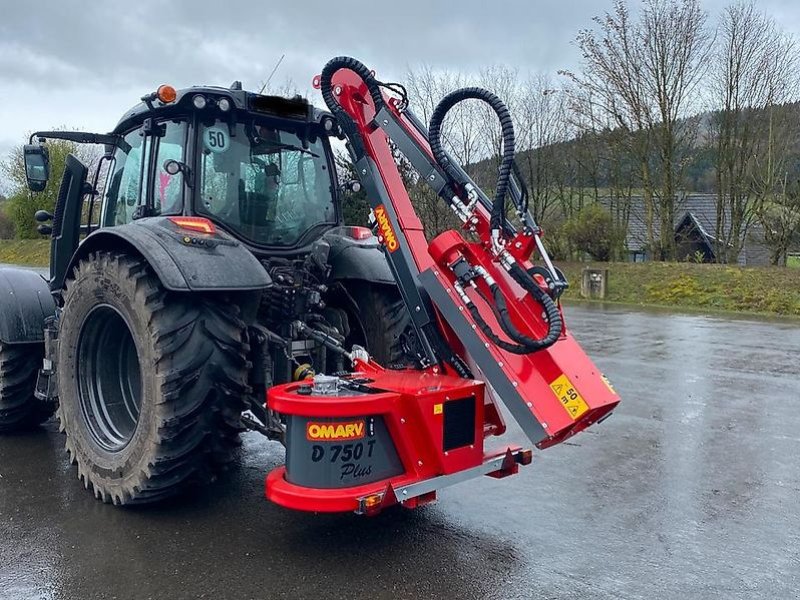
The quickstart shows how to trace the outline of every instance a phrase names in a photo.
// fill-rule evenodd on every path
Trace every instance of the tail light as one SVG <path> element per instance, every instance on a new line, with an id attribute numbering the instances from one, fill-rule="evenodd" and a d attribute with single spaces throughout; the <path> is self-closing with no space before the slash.
<path id="1" fill-rule="evenodd" d="M 180 228 L 185 230 L 212 235 L 216 233 L 216 227 L 211 221 L 206 218 L 200 217 L 181 217 L 176 216 L 168 218 L 171 222 Z"/>

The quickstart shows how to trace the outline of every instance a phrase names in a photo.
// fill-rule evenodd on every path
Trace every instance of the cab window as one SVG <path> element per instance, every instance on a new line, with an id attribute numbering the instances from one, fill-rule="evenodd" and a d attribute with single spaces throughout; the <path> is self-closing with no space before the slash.
<path id="1" fill-rule="evenodd" d="M 125 144 L 115 150 L 101 210 L 101 222 L 104 227 L 123 225 L 132 221 L 137 207 L 145 202 L 144 183 L 148 176 L 151 143 L 156 143 L 156 166 L 153 187 L 154 208 L 156 214 L 178 214 L 182 213 L 184 189 L 182 172 L 171 176 L 164 169 L 164 163 L 170 159 L 183 161 L 187 127 L 185 122 L 174 121 L 165 123 L 165 134 L 162 138 L 143 137 L 138 129 L 127 134 L 124 138 Z"/>
<path id="2" fill-rule="evenodd" d="M 202 125 L 199 132 L 200 170 L 197 212 L 206 214 L 248 240 L 260 245 L 291 246 L 300 242 L 305 233 L 316 227 L 336 221 L 331 175 L 322 141 L 318 139 L 305 145 L 296 133 L 275 129 L 266 122 L 237 123 L 232 134 L 228 124 L 218 121 Z"/>
<path id="3" fill-rule="evenodd" d="M 114 152 L 111 171 L 107 181 L 101 212 L 101 224 L 106 227 L 126 224 L 131 221 L 135 210 L 140 201 L 141 194 L 142 164 L 146 142 L 138 129 L 124 136 L 125 144 L 121 147 L 116 148 Z"/>
<path id="4" fill-rule="evenodd" d="M 182 171 L 172 176 L 164 170 L 164 166 L 167 161 L 172 160 L 183 162 L 186 139 L 186 122 L 171 122 L 166 124 L 166 134 L 158 140 L 154 187 L 154 206 L 157 214 L 166 215 L 173 214 L 181 214 L 183 206 L 184 182 Z"/>

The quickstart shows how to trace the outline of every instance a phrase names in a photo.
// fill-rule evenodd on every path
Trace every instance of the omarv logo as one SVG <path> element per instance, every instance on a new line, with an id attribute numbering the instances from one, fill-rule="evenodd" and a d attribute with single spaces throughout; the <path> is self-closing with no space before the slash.
<path id="1" fill-rule="evenodd" d="M 378 224 L 379 232 L 387 249 L 391 252 L 394 252 L 399 247 L 399 243 L 385 209 L 384 205 L 380 205 L 373 210 Z"/>
<path id="2" fill-rule="evenodd" d="M 306 436 L 309 441 L 349 441 L 361 439 L 365 436 L 365 423 L 363 419 L 358 421 L 348 422 L 326 423 L 308 422 L 306 428 Z"/>

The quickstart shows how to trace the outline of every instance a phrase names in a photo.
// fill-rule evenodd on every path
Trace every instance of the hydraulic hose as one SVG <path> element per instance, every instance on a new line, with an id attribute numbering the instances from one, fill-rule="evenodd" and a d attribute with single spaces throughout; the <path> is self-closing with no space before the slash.
<path id="1" fill-rule="evenodd" d="M 501 230 L 505 217 L 505 197 L 509 187 L 509 181 L 513 167 L 515 150 L 515 138 L 512 120 L 508 109 L 501 99 L 490 91 L 476 87 L 470 87 L 457 90 L 445 96 L 435 109 L 431 118 L 429 126 L 429 142 L 434 158 L 441 168 L 452 178 L 458 181 L 460 177 L 456 169 L 450 162 L 441 142 L 441 129 L 445 116 L 455 105 L 464 100 L 471 99 L 481 100 L 490 106 L 497 115 L 500 121 L 502 136 L 502 157 L 497 180 L 495 196 L 492 207 L 490 225 L 492 230 Z"/>
<path id="2" fill-rule="evenodd" d="M 480 329 L 491 341 L 499 347 L 515 354 L 528 354 L 552 346 L 559 338 L 563 329 L 563 322 L 556 303 L 530 279 L 526 278 L 532 284 L 530 288 L 525 287 L 543 307 L 548 320 L 548 333 L 543 339 L 532 338 L 520 332 L 513 323 L 508 312 L 506 301 L 497 283 L 492 283 L 489 287 L 494 302 L 493 306 L 484 295 L 480 294 L 491 307 L 503 330 L 509 337 L 517 343 L 510 343 L 497 336 L 482 316 L 476 305 L 471 302 L 467 302 L 467 308 Z"/>
<path id="3" fill-rule="evenodd" d="M 350 57 L 341 56 L 330 59 L 323 69 L 320 78 L 320 89 L 324 100 L 329 109 L 338 117 L 350 118 L 335 99 L 332 87 L 332 76 L 341 69 L 348 69 L 356 73 L 364 82 L 367 86 L 371 97 L 375 105 L 376 111 L 381 109 L 384 104 L 383 98 L 378 82 L 372 73 L 362 62 Z"/>
<path id="4" fill-rule="evenodd" d="M 363 144 L 357 133 L 353 120 L 336 99 L 332 83 L 332 79 L 335 73 L 342 69 L 349 69 L 358 75 L 366 84 L 371 97 L 375 105 L 375 110 L 379 111 L 384 105 L 383 96 L 378 82 L 370 70 L 362 63 L 356 59 L 344 56 L 332 58 L 325 66 L 320 74 L 320 90 L 324 101 L 329 109 L 335 116 L 351 143 L 363 154 Z"/>

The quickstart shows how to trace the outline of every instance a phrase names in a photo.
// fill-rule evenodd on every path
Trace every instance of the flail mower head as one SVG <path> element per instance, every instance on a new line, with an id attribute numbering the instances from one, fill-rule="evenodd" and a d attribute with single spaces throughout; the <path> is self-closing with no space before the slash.
<path id="1" fill-rule="evenodd" d="M 508 110 L 494 94 L 472 87 L 449 94 L 434 112 L 429 131 L 412 115 L 402 86 L 378 82 L 372 72 L 355 59 L 340 57 L 329 62 L 315 83 L 348 140 L 353 162 L 373 208 L 375 229 L 412 318 L 419 347 L 420 370 L 382 368 L 363 356 L 355 356 L 356 374 L 276 386 L 268 392 L 268 407 L 286 419 L 287 462 L 267 476 L 267 497 L 282 506 L 308 511 L 373 513 L 393 503 L 413 508 L 434 499 L 439 489 L 479 475 L 507 476 L 532 460 L 532 450 L 490 441 L 507 430 L 498 404 L 502 402 L 533 444 L 541 448 L 556 444 L 609 416 L 620 398 L 567 330 L 558 299 L 567 283 L 546 254 L 538 228 L 528 212 L 524 183 L 513 175 L 514 135 Z M 492 202 L 443 150 L 439 135 L 446 111 L 468 97 L 487 102 L 499 116 L 503 130 L 503 155 L 495 198 Z M 403 153 L 420 175 L 456 213 L 473 242 L 456 231 L 447 231 L 428 243 L 397 168 L 393 148 Z M 504 195 L 510 195 L 520 223 L 515 227 L 508 221 Z M 543 265 L 530 263 L 535 252 Z"/>

